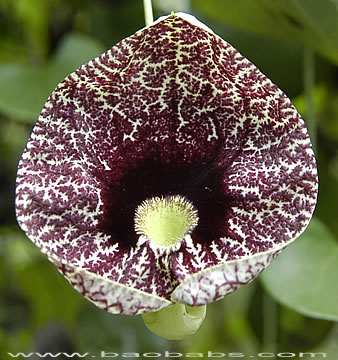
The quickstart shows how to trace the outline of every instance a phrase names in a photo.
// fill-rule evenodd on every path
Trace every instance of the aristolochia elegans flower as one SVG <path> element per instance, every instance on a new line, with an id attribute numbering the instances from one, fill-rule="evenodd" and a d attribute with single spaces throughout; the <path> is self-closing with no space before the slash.
<path id="1" fill-rule="evenodd" d="M 317 199 L 317 173 L 314 155 L 304 122 L 286 95 L 234 48 L 190 15 L 179 13 L 164 17 L 122 41 L 108 51 L 79 68 L 62 81 L 46 102 L 22 156 L 18 169 L 16 207 L 18 222 L 25 233 L 48 257 L 78 291 L 99 307 L 112 313 L 143 314 L 146 324 L 155 332 L 170 339 L 179 339 L 196 331 L 205 315 L 205 305 L 221 298 L 254 279 L 276 256 L 287 245 L 303 232 L 311 218 Z"/>

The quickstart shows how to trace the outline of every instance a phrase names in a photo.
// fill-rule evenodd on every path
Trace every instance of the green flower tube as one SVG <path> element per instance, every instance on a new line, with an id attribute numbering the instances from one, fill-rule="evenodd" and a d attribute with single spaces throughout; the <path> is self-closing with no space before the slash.
<path id="1" fill-rule="evenodd" d="M 205 318 L 206 314 L 206 305 L 194 307 L 187 305 L 177 303 L 156 312 L 143 313 L 142 315 L 145 325 L 154 333 L 168 340 L 181 340 L 195 333 L 199 329 Z"/>

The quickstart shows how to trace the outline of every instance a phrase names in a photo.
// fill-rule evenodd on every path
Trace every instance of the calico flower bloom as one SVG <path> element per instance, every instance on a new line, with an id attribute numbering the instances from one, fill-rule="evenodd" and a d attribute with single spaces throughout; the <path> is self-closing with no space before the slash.
<path id="1" fill-rule="evenodd" d="M 206 309 L 198 307 L 219 299 L 254 279 L 284 248 L 304 231 L 313 213 L 317 196 L 317 173 L 314 155 L 304 122 L 284 93 L 234 48 L 190 15 L 179 13 L 161 18 L 151 25 L 123 40 L 105 53 L 82 66 L 63 80 L 48 99 L 35 126 L 19 164 L 17 179 L 16 217 L 24 232 L 48 257 L 80 293 L 99 307 L 112 313 L 133 314 L 149 313 L 144 317 L 148 325 L 153 322 L 161 309 L 168 311 L 179 304 L 183 316 L 203 319 Z"/>

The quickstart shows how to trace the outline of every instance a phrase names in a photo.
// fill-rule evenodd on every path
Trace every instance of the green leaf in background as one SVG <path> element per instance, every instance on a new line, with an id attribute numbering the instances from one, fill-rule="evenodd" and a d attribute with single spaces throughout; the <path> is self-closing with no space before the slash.
<path id="1" fill-rule="evenodd" d="M 199 11 L 219 21 L 247 31 L 263 34 L 281 39 L 290 40 L 294 40 L 311 47 L 337 64 L 338 64 L 338 0 L 254 0 L 211 0 L 207 1 L 203 0 L 192 0 L 193 6 Z"/>
<path id="2" fill-rule="evenodd" d="M 57 270 L 28 238 L 17 228 L 12 228 L 0 227 L 0 292 L 3 298 L 10 298 L 23 299 L 17 304 L 13 301 L 9 304 L 17 309 L 2 316 L 8 321 L 17 322 L 17 328 L 26 316 L 26 321 L 30 323 L 31 328 L 41 326 L 49 321 L 57 319 L 65 324 L 71 325 L 75 322 L 78 312 L 81 311 L 81 307 L 89 304 L 82 296 L 72 289 L 68 282 L 61 276 Z M 29 313 L 25 312 L 25 316 L 21 316 L 25 303 L 29 308 Z M 18 313 L 17 319 L 10 314 Z M 0 328 L 1 326 L 1 305 L 0 307 Z"/>
<path id="3" fill-rule="evenodd" d="M 301 237 L 288 247 L 269 267 L 262 275 L 261 279 L 265 288 L 272 296 L 277 301 L 299 312 L 308 316 L 334 321 L 338 321 L 338 244 L 333 236 L 324 224 L 316 218 L 313 218 L 308 228 Z"/>
<path id="4" fill-rule="evenodd" d="M 47 53 L 48 39 L 49 10 L 52 4 L 58 0 L 47 0 L 43 1 L 37 0 L 18 0 L 14 1 L 8 0 L 2 0 L 1 2 L 2 9 L 7 16 L 12 17 L 18 27 L 17 31 L 22 31 L 22 35 L 30 46 L 32 51 L 30 55 L 37 59 L 43 59 Z M 11 26 L 8 23 L 7 26 Z"/>
<path id="5" fill-rule="evenodd" d="M 338 336 L 338 324 L 335 324 L 332 330 L 325 341 L 321 342 L 321 344 L 312 351 L 315 353 L 325 353 L 326 355 L 326 360 L 337 360 L 338 346 L 338 340 L 337 342 Z"/>
<path id="6" fill-rule="evenodd" d="M 24 121 L 35 122 L 38 117 L 43 105 L 52 91 L 63 78 L 78 67 L 89 60 L 101 54 L 104 50 L 102 45 L 97 41 L 87 36 L 73 33 L 64 38 L 54 58 L 47 63 L 39 67 L 31 67 L 14 64 L 4 64 L 0 65 L 0 111 L 9 116 Z"/>
<path id="7" fill-rule="evenodd" d="M 316 111 L 316 115 L 317 125 L 320 131 L 327 137 L 333 141 L 338 141 L 338 89 L 331 85 L 328 85 L 324 83 L 320 83 L 314 88 L 313 95 L 314 107 Z M 295 105 L 297 109 L 302 115 L 305 120 L 308 116 L 308 111 L 306 103 L 306 99 L 305 94 L 301 94 L 292 100 L 293 104 Z"/>

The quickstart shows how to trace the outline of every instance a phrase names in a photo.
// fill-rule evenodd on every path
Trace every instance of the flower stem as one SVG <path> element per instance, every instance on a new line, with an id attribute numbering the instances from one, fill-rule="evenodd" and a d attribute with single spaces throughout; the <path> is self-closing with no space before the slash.
<path id="1" fill-rule="evenodd" d="M 307 113 L 307 117 L 306 121 L 312 143 L 313 148 L 316 153 L 317 141 L 317 129 L 315 111 L 314 100 L 313 96 L 314 92 L 315 78 L 315 55 L 312 49 L 306 47 L 304 50 L 304 87 L 306 103 Z"/>
<path id="2" fill-rule="evenodd" d="M 151 0 L 143 0 L 144 9 L 145 23 L 147 27 L 153 23 L 153 17 L 152 4 Z"/>

